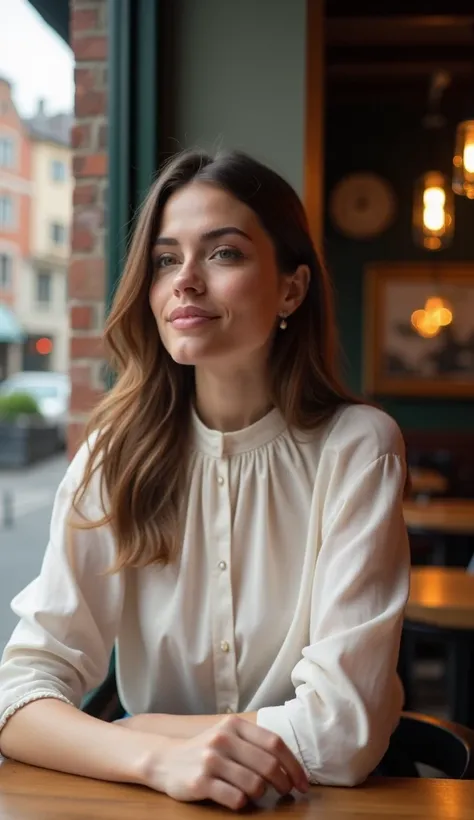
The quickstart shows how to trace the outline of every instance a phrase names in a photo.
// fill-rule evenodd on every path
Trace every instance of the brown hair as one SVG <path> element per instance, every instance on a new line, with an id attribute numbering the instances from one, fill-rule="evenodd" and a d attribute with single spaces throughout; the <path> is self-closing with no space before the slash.
<path id="1" fill-rule="evenodd" d="M 212 157 L 202 152 L 187 151 L 174 158 L 156 179 L 143 205 L 132 240 L 125 269 L 117 289 L 104 332 L 108 360 L 118 378 L 92 415 L 86 433 L 97 432 L 90 440 L 90 451 L 83 479 L 74 496 L 73 507 L 76 513 L 96 470 L 100 469 L 100 482 L 104 518 L 78 525 L 87 528 L 110 524 L 117 543 L 117 559 L 114 568 L 146 566 L 155 563 L 166 564 L 179 554 L 180 542 L 179 522 L 180 502 L 184 492 L 190 415 L 194 388 L 194 369 L 175 363 L 161 342 L 148 300 L 152 274 L 151 252 L 166 202 L 175 191 L 196 180 L 220 186 L 252 209 L 274 243 L 278 265 L 282 275 L 293 273 L 300 264 L 308 265 L 311 274 L 307 294 L 289 321 L 285 332 L 276 334 L 270 358 L 272 401 L 284 416 L 290 428 L 310 430 L 329 418 L 340 404 L 357 401 L 343 388 L 336 375 L 336 332 L 330 284 L 311 239 L 305 211 L 295 191 L 278 174 L 243 153 L 233 152 Z"/>

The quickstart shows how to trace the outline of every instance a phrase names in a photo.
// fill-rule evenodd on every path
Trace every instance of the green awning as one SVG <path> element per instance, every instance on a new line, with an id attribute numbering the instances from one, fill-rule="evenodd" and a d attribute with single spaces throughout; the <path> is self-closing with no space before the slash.
<path id="1" fill-rule="evenodd" d="M 18 343 L 23 341 L 26 335 L 20 325 L 12 310 L 4 304 L 0 304 L 0 342 L 13 343 Z"/>

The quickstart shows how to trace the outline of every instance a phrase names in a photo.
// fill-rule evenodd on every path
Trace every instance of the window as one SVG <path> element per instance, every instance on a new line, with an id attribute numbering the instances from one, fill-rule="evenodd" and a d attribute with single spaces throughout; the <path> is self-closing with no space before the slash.
<path id="1" fill-rule="evenodd" d="M 51 177 L 53 181 L 57 182 L 61 182 L 65 181 L 66 177 L 66 166 L 64 162 L 57 160 L 53 160 L 51 164 Z"/>
<path id="2" fill-rule="evenodd" d="M 13 225 L 13 201 L 11 196 L 4 194 L 0 194 L 0 228 L 11 228 Z"/>
<path id="3" fill-rule="evenodd" d="M 0 290 L 6 291 L 11 290 L 12 286 L 12 272 L 13 266 L 12 261 L 12 257 L 5 253 L 0 253 Z"/>
<path id="4" fill-rule="evenodd" d="M 0 167 L 7 168 L 13 168 L 14 164 L 14 144 L 12 139 L 8 137 L 0 136 Z"/>
<path id="5" fill-rule="evenodd" d="M 36 280 L 36 302 L 43 305 L 47 305 L 51 303 L 52 280 L 51 274 L 46 272 L 38 272 Z"/>
<path id="6" fill-rule="evenodd" d="M 51 223 L 51 237 L 54 244 L 61 245 L 65 243 L 66 233 L 65 226 L 59 223 Z"/>

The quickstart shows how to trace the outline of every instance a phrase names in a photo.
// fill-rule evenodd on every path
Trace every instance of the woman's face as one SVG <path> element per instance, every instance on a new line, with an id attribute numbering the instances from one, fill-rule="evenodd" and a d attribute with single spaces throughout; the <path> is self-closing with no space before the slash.
<path id="1" fill-rule="evenodd" d="M 172 358 L 178 363 L 197 366 L 219 364 L 244 367 L 266 361 L 280 313 L 290 313 L 297 306 L 292 299 L 291 278 L 278 272 L 273 244 L 251 209 L 218 186 L 195 182 L 184 187 L 171 196 L 165 207 L 153 254 L 154 277 L 150 291 L 150 303 L 162 341 Z"/>

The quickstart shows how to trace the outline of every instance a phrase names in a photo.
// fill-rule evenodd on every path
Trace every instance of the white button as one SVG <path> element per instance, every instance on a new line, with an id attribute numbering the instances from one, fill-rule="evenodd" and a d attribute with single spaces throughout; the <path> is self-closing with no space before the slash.
<path id="1" fill-rule="evenodd" d="M 230 646 L 228 642 L 226 641 L 222 641 L 220 645 L 221 650 L 226 653 L 229 652 L 230 648 Z"/>
<path id="2" fill-rule="evenodd" d="M 227 565 L 225 561 L 220 561 L 218 565 L 219 569 L 223 571 L 227 568 Z"/>
<path id="3" fill-rule="evenodd" d="M 220 486 L 224 485 L 224 478 L 221 476 L 219 476 L 217 480 L 217 481 Z"/>

